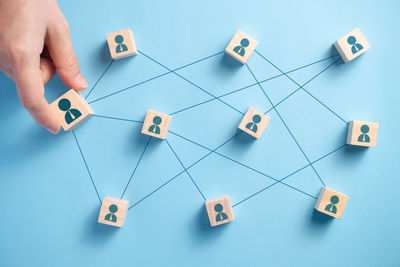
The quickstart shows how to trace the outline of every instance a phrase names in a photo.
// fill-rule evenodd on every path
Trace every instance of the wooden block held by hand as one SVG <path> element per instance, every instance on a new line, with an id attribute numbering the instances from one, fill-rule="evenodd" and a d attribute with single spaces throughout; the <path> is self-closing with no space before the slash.
<path id="1" fill-rule="evenodd" d="M 128 209 L 129 201 L 110 197 L 105 197 L 103 200 L 100 211 L 98 219 L 98 223 L 100 223 L 114 226 L 118 227 L 122 227 L 125 221 L 126 215 Z"/>
<path id="2" fill-rule="evenodd" d="M 249 36 L 242 32 L 243 31 L 238 30 L 231 41 L 228 45 L 225 50 L 226 53 L 230 55 L 241 63 L 245 64 L 255 49 L 258 44 L 258 42 Z"/>
<path id="3" fill-rule="evenodd" d="M 337 50 L 345 63 L 349 62 L 367 51 L 371 48 L 369 44 L 359 28 L 355 28 L 354 30 L 337 40 L 334 45 Z"/>
<path id="4" fill-rule="evenodd" d="M 347 144 L 359 146 L 370 147 L 376 147 L 377 137 L 377 133 L 379 124 L 374 122 L 368 122 L 358 121 L 352 120 L 354 121 L 349 121 L 348 130 L 347 140 Z"/>
<path id="5" fill-rule="evenodd" d="M 77 92 L 75 90 L 71 89 L 52 103 L 51 102 L 50 106 L 54 111 L 60 122 L 62 126 L 65 131 L 71 130 L 73 129 L 82 123 L 87 119 L 94 114 L 93 110 L 91 108 L 87 103 L 85 99 Z"/>
<path id="6" fill-rule="evenodd" d="M 258 139 L 259 138 L 260 138 L 267 126 L 270 121 L 270 118 L 263 114 L 264 113 L 259 112 L 253 108 L 250 107 L 247 111 L 241 122 L 238 127 L 238 128 L 247 133 Z"/>
<path id="7" fill-rule="evenodd" d="M 167 115 L 150 110 L 148 110 L 148 111 L 145 118 L 142 129 L 141 133 L 148 135 L 162 139 L 165 139 L 166 135 L 168 131 L 168 127 L 170 122 L 171 116 Z"/>
<path id="8" fill-rule="evenodd" d="M 323 187 L 320 192 L 318 199 L 315 205 L 315 209 L 330 216 L 341 219 L 345 207 L 348 200 L 348 196 L 345 195 L 334 191 L 331 189 L 324 187 Z"/>
<path id="9" fill-rule="evenodd" d="M 130 29 L 125 29 L 127 30 L 124 30 L 112 33 L 106 35 L 108 45 L 111 57 L 116 60 L 119 59 L 131 56 L 134 56 L 138 54 L 137 49 L 134 40 L 133 35 Z"/>
<path id="10" fill-rule="evenodd" d="M 206 202 L 205 204 L 210 223 L 212 227 L 230 222 L 234 220 L 234 216 L 230 201 L 228 196 L 227 196 L 216 199 L 207 201 Z"/>

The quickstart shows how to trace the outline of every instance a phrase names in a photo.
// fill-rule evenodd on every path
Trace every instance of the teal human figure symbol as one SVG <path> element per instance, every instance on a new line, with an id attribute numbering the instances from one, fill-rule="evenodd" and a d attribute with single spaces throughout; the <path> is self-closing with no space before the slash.
<path id="1" fill-rule="evenodd" d="M 325 209 L 325 210 L 335 214 L 337 213 L 337 209 L 336 205 L 339 201 L 339 197 L 335 195 L 333 195 L 332 197 L 331 195 L 330 201 L 331 203 L 326 206 Z"/>
<path id="2" fill-rule="evenodd" d="M 117 205 L 113 204 L 112 203 L 109 207 L 109 209 L 110 213 L 109 213 L 105 216 L 104 220 L 114 222 L 116 223 L 117 222 L 117 218 L 115 214 L 118 210 L 118 209 Z"/>
<path id="3" fill-rule="evenodd" d="M 360 131 L 361 129 L 362 134 L 358 137 L 358 142 L 363 142 L 368 143 L 370 142 L 370 138 L 367 134 L 369 131 L 369 126 L 367 125 L 362 125 Z"/>
<path id="4" fill-rule="evenodd" d="M 116 48 L 116 53 L 119 53 L 124 52 L 128 50 L 128 48 L 124 43 L 123 45 L 124 39 L 125 38 L 121 35 L 117 35 L 115 38 L 115 42 L 118 44 Z"/>
<path id="5" fill-rule="evenodd" d="M 249 40 L 247 38 L 243 38 L 240 42 L 240 45 L 237 46 L 232 50 L 238 54 L 243 57 L 245 54 L 245 48 L 248 47 L 249 43 Z"/>
<path id="6" fill-rule="evenodd" d="M 214 209 L 217 213 L 216 218 L 216 222 L 218 222 L 228 219 L 228 215 L 227 217 L 226 213 L 222 212 L 223 210 L 223 205 L 218 203 L 214 207 Z"/>
<path id="7" fill-rule="evenodd" d="M 355 54 L 363 49 L 363 46 L 361 44 L 357 43 L 356 42 L 356 38 L 353 36 L 349 36 L 347 40 L 348 44 L 351 45 L 351 50 L 353 54 Z"/>
<path id="8" fill-rule="evenodd" d="M 254 132 L 255 133 L 257 132 L 258 128 L 257 124 L 261 121 L 261 116 L 257 114 L 252 117 L 252 122 L 247 123 L 246 128 Z"/>
<path id="9" fill-rule="evenodd" d="M 161 117 L 157 116 L 156 115 L 153 119 L 153 123 L 155 123 L 149 127 L 148 131 L 156 134 L 160 134 L 160 129 L 159 125 L 160 125 L 162 121 Z"/>
<path id="10" fill-rule="evenodd" d="M 68 99 L 64 98 L 60 100 L 58 104 L 59 109 L 66 112 L 65 115 L 65 120 L 67 124 L 69 124 L 71 123 L 81 116 L 82 114 L 79 110 L 72 108 L 71 110 L 71 103 Z"/>

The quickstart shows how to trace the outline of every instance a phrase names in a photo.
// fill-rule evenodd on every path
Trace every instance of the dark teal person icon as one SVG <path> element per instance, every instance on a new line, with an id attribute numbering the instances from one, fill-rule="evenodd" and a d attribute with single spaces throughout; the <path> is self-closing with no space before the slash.
<path id="1" fill-rule="evenodd" d="M 249 40 L 247 38 L 243 38 L 240 43 L 241 44 L 237 46 L 232 50 L 241 56 L 243 57 L 245 54 L 245 46 L 246 48 L 249 44 Z"/>
<path id="2" fill-rule="evenodd" d="M 223 205 L 221 204 L 217 204 L 214 206 L 214 210 L 218 213 L 216 216 L 216 222 L 218 222 L 228 219 L 228 217 L 223 211 L 222 213 L 223 209 Z"/>
<path id="3" fill-rule="evenodd" d="M 361 44 L 357 43 L 356 42 L 356 38 L 353 36 L 349 36 L 347 40 L 348 44 L 352 46 L 351 49 L 352 53 L 355 54 L 363 49 L 363 46 Z"/>
<path id="4" fill-rule="evenodd" d="M 105 216 L 104 220 L 113 222 L 117 222 L 117 218 L 115 214 L 118 210 L 118 209 L 117 205 L 113 204 L 112 203 L 109 207 L 109 209 L 110 213 L 109 213 Z"/>
<path id="5" fill-rule="evenodd" d="M 337 209 L 336 205 L 339 201 L 339 197 L 335 195 L 334 195 L 330 198 L 330 202 L 332 202 L 326 206 L 325 209 L 325 210 L 335 214 L 337 213 Z"/>
<path id="6" fill-rule="evenodd" d="M 156 115 L 153 119 L 153 123 L 155 123 L 149 127 L 148 131 L 156 134 L 160 134 L 160 129 L 159 125 L 160 125 L 162 121 L 161 117 L 157 116 Z"/>
<path id="7" fill-rule="evenodd" d="M 68 99 L 64 98 L 60 100 L 58 104 L 59 109 L 66 112 L 65 115 L 65 120 L 67 124 L 70 124 L 82 115 L 80 111 L 76 109 L 71 108 L 71 103 Z"/>
<path id="8" fill-rule="evenodd" d="M 115 42 L 118 44 L 116 48 L 116 53 L 119 53 L 124 52 L 128 50 L 127 46 L 124 43 L 123 45 L 124 37 L 121 35 L 117 35 L 115 38 Z"/>
<path id="9" fill-rule="evenodd" d="M 261 120 L 261 116 L 257 114 L 252 117 L 252 122 L 249 122 L 246 126 L 246 128 L 254 132 L 255 133 L 256 133 L 258 129 L 257 122 L 258 124 Z"/>
<path id="10" fill-rule="evenodd" d="M 370 142 L 370 138 L 367 134 L 369 131 L 369 126 L 367 125 L 362 125 L 360 131 L 361 129 L 362 134 L 358 137 L 358 142 L 363 142 L 368 143 Z"/>

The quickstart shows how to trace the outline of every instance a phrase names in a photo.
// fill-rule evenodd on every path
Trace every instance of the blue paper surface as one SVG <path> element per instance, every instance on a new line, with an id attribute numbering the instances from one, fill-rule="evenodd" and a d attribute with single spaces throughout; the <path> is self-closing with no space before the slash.
<path id="1" fill-rule="evenodd" d="M 0 231 L 0 266 L 399 266 L 399 174 L 398 145 L 399 126 L 398 85 L 399 69 L 398 34 L 400 2 L 396 1 L 140 1 L 60 1 L 61 8 L 69 22 L 74 46 L 83 73 L 90 87 L 82 93 L 97 114 L 72 132 L 63 132 L 54 136 L 37 126 L 19 103 L 14 83 L 2 74 L 0 78 L 0 195 L 2 217 Z M 120 229 L 98 224 L 99 198 L 122 196 L 131 202 L 125 225 Z M 344 64 L 331 44 L 356 27 L 361 29 L 372 48 L 359 58 Z M 379 121 L 377 148 L 345 147 L 348 120 Z M 328 219 L 312 209 L 322 185 L 350 196 L 342 219 Z M 111 61 L 105 39 L 105 34 L 128 28 L 132 29 L 139 52 L 135 57 Z M 240 65 L 222 51 L 239 28 L 260 43 L 246 65 Z M 203 202 L 229 194 L 236 220 L 211 229 Z M 237 126 L 249 106 L 266 113 L 272 119 L 261 138 L 256 140 L 239 131 Z M 140 134 L 141 124 L 148 109 L 172 115 L 166 141 Z M 46 97 L 50 103 L 68 89 L 56 76 L 46 87 Z"/>

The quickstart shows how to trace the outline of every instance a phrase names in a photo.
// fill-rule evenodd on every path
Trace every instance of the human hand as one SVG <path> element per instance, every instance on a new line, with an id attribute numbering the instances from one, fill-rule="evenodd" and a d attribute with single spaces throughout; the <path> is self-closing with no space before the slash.
<path id="1" fill-rule="evenodd" d="M 60 123 L 48 104 L 44 96 L 44 86 L 54 75 L 56 71 L 64 83 L 69 87 L 79 91 L 85 89 L 88 85 L 86 81 L 80 72 L 79 65 L 71 42 L 68 23 L 61 12 L 56 0 L 0 0 L 0 69 L 15 81 L 19 97 L 22 104 L 29 112 L 36 122 L 55 135 L 60 129 Z"/>

